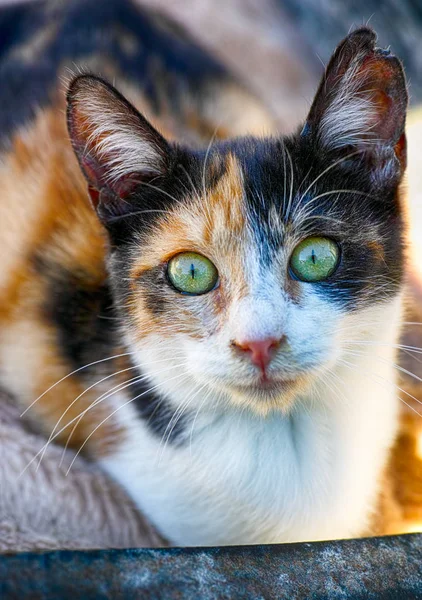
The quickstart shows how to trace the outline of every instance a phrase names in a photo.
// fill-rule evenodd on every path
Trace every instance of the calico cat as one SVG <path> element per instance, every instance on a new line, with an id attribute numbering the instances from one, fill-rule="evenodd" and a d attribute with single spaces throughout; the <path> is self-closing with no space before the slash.
<path id="1" fill-rule="evenodd" d="M 381 484 L 398 427 L 399 404 L 393 367 L 402 311 L 405 223 L 401 186 L 406 165 L 405 121 L 407 102 L 406 84 L 400 62 L 388 51 L 377 48 L 375 34 L 368 28 L 357 29 L 340 44 L 329 63 L 304 125 L 294 136 L 236 137 L 239 129 L 227 111 L 219 128 L 205 119 L 209 97 L 243 97 L 242 117 L 271 126 L 264 110 L 210 61 L 194 71 L 187 51 L 177 64 L 173 34 L 138 15 L 150 38 L 157 31 L 173 44 L 168 54 L 162 50 L 153 78 L 126 80 L 117 66 L 93 61 L 69 82 L 67 94 L 67 133 L 60 92 L 55 93 L 13 130 L 4 152 L 1 177 L 0 227 L 5 248 L 1 280 L 1 382 L 24 407 L 26 415 L 54 441 L 86 453 L 127 489 L 136 503 L 171 545 L 204 545 L 280 542 L 358 536 L 373 531 L 374 516 L 384 532 L 388 522 L 380 507 Z M 120 50 L 132 54 L 134 41 L 126 34 Z M 119 91 L 94 71 L 110 79 L 117 71 Z M 124 27 L 133 26 L 132 12 Z"/>

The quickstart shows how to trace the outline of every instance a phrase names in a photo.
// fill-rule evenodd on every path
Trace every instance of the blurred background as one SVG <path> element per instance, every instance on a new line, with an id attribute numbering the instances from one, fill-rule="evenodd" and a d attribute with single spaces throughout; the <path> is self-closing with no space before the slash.
<path id="1" fill-rule="evenodd" d="M 367 24 L 374 28 L 378 35 L 380 46 L 389 47 L 404 63 L 410 85 L 412 106 L 422 99 L 422 2 L 418 0 L 132 0 L 139 5 L 156 9 L 170 17 L 188 31 L 195 40 L 214 54 L 249 85 L 271 108 L 285 130 L 292 130 L 305 115 L 324 66 L 338 43 L 354 27 Z M 0 0 L 0 6 L 21 4 L 22 0 Z M 72 0 L 56 0 L 57 4 L 71 4 Z M 107 0 L 98 0 L 98 4 L 107 4 Z"/>

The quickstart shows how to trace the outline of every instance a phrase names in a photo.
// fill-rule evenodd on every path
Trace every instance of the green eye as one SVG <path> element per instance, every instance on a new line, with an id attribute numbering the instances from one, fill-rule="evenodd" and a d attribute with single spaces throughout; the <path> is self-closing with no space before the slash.
<path id="1" fill-rule="evenodd" d="M 168 278 L 170 282 L 177 290 L 186 294 L 198 295 L 207 293 L 214 288 L 218 280 L 218 271 L 212 262 L 207 258 L 199 254 L 192 252 L 184 252 L 175 256 L 169 261 L 167 269 Z"/>
<path id="2" fill-rule="evenodd" d="M 299 279 L 306 282 L 316 282 L 325 280 L 334 272 L 338 265 L 340 256 L 338 245 L 330 239 L 322 237 L 309 237 L 296 246 L 292 254 L 290 261 L 291 268 L 295 276 Z"/>

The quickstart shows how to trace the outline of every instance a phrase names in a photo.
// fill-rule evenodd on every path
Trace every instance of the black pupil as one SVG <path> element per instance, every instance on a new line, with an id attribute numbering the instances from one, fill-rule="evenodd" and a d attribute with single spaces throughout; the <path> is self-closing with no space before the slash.
<path id="1" fill-rule="evenodd" d="M 312 251 L 311 257 L 313 264 L 315 264 L 316 260 L 316 256 L 313 248 Z"/>
<path id="2" fill-rule="evenodd" d="M 191 278 L 194 279 L 195 277 L 195 268 L 193 264 L 191 264 L 190 269 L 191 274 Z"/>

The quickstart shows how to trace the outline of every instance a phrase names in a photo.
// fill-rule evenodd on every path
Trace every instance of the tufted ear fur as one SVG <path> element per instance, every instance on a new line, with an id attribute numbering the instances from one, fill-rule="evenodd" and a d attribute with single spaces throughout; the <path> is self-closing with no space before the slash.
<path id="1" fill-rule="evenodd" d="M 402 174 L 406 166 L 405 118 L 407 105 L 407 92 L 403 69 L 398 59 L 387 50 L 376 48 L 376 34 L 370 29 L 365 27 L 352 32 L 337 48 L 327 67 L 313 103 L 302 134 L 311 136 L 322 151 L 340 152 L 345 148 L 349 153 L 355 150 L 360 160 L 364 157 L 369 165 L 372 181 L 378 184 L 398 179 Z"/>
<path id="2" fill-rule="evenodd" d="M 102 221 L 108 222 L 123 215 L 131 210 L 130 195 L 141 184 L 163 176 L 168 172 L 170 161 L 171 149 L 168 143 L 152 126 L 121 94 L 105 81 L 90 75 L 82 75 L 75 78 L 70 85 L 67 96 L 68 104 L 67 116 L 70 138 L 83 172 L 87 178 L 89 192 L 93 205 Z"/>

